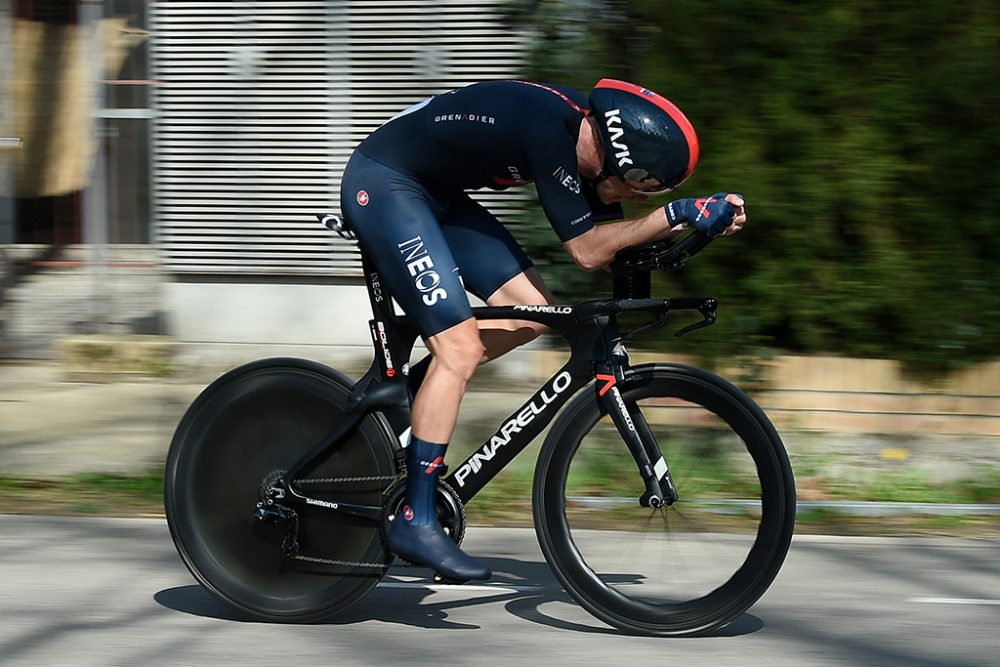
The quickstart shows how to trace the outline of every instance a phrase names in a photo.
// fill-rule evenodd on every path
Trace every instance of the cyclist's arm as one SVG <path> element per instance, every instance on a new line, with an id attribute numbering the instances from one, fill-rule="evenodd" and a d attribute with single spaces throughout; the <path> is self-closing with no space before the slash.
<path id="1" fill-rule="evenodd" d="M 616 253 L 625 248 L 674 237 L 686 230 L 688 224 L 676 224 L 672 229 L 665 208 L 659 207 L 645 216 L 636 219 L 596 226 L 577 236 L 564 242 L 564 246 L 577 264 L 587 272 L 606 267 L 614 258 Z M 728 236 L 741 230 L 747 219 L 744 199 L 740 194 L 728 193 L 723 201 L 731 205 L 726 219 L 730 224 L 721 232 L 716 232 L 723 236 Z"/>
<path id="2" fill-rule="evenodd" d="M 627 220 L 595 226 L 584 233 L 565 242 L 564 246 L 579 267 L 586 271 L 592 271 L 606 267 L 614 258 L 616 253 L 625 248 L 674 237 L 683 232 L 680 227 L 670 228 L 663 207 L 658 207 L 641 218 Z"/>

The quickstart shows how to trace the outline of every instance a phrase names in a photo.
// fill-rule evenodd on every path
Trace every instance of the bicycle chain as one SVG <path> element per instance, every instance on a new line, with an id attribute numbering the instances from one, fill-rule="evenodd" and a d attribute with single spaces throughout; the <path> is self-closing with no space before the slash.
<path id="1" fill-rule="evenodd" d="M 299 548 L 297 539 L 293 538 L 290 543 L 286 536 L 286 544 L 283 545 L 286 557 L 293 560 L 338 566 L 366 568 L 388 569 L 391 563 L 381 563 L 322 558 L 317 556 L 308 556 L 297 553 Z M 301 486 L 309 484 L 330 484 L 339 483 L 389 481 L 397 479 L 397 475 L 376 475 L 374 476 L 340 477 L 336 478 L 313 478 L 293 481 L 294 485 Z M 288 536 L 297 535 L 298 519 L 296 514 L 292 532 Z M 404 565 L 404 567 L 416 567 L 411 565 Z"/>
<path id="2" fill-rule="evenodd" d="M 292 483 L 299 487 L 307 484 L 318 484 L 325 483 L 330 484 L 335 483 L 358 482 L 381 481 L 388 481 L 396 479 L 397 475 L 378 475 L 374 476 L 345 477 L 327 478 L 315 478 L 296 480 Z"/>
<path id="3" fill-rule="evenodd" d="M 329 559 L 316 556 L 309 556 L 298 553 L 299 547 L 297 538 L 298 526 L 298 517 L 296 512 L 290 510 L 293 517 L 293 524 L 292 529 L 286 537 L 283 549 L 286 557 L 293 560 L 337 566 L 380 569 L 388 569 L 392 564 L 391 560 L 387 563 L 341 560 L 343 559 Z M 396 480 L 400 475 L 375 475 L 373 476 L 339 477 L 333 478 L 313 478 L 293 481 L 296 486 L 357 482 L 376 482 Z M 412 568 L 422 568 L 427 566 L 411 563 L 403 559 L 397 567 Z"/>
<path id="4" fill-rule="evenodd" d="M 351 567 L 387 569 L 390 567 L 390 563 L 379 563 L 356 561 L 351 561 L 335 559 L 328 559 L 314 556 L 299 555 L 287 556 L 289 559 L 331 565 Z"/>

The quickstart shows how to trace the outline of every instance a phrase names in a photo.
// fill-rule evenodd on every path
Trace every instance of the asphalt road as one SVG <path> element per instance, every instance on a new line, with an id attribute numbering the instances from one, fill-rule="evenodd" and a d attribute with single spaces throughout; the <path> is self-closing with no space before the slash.
<path id="1" fill-rule="evenodd" d="M 0 516 L 0 665 L 226 665 L 507 664 L 593 665 L 648 664 L 735 666 L 871 665 L 946 666 L 1000 665 L 1000 542 L 983 540 L 797 537 L 783 570 L 769 592 L 746 615 L 710 636 L 692 639 L 666 639 L 624 636 L 593 619 L 564 594 L 545 566 L 531 530 L 471 527 L 466 547 L 494 567 L 494 579 L 485 586 L 434 587 L 413 576 L 413 570 L 395 570 L 369 596 L 336 619 L 313 625 L 274 625 L 245 621 L 209 596 L 193 580 L 177 557 L 163 520 Z"/>

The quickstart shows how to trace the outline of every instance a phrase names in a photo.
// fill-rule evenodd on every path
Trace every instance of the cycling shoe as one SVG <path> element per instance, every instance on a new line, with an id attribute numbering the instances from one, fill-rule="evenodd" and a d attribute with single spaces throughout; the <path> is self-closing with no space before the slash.
<path id="1" fill-rule="evenodd" d="M 463 552 L 444 532 L 439 524 L 414 525 L 399 517 L 393 523 L 388 536 L 388 546 L 393 553 L 414 562 L 427 566 L 447 579 L 459 581 L 488 579 L 491 575 L 491 570 Z"/>

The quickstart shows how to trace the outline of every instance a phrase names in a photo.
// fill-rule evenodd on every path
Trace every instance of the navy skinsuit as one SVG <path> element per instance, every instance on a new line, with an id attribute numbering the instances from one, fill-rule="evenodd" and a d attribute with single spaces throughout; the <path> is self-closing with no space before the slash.
<path id="1" fill-rule="evenodd" d="M 432 336 L 472 316 L 465 289 L 485 300 L 510 279 L 533 264 L 501 222 L 464 192 L 472 188 L 502 189 L 534 182 L 544 212 L 563 243 L 591 229 L 595 220 L 622 218 L 621 205 L 601 205 L 592 184 L 578 176 L 576 146 L 581 119 L 589 112 L 586 95 L 573 89 L 516 81 L 497 81 L 477 84 L 435 97 L 409 108 L 378 129 L 357 147 L 345 170 L 342 182 L 341 208 L 400 306 L 416 321 L 423 337 Z"/>

